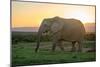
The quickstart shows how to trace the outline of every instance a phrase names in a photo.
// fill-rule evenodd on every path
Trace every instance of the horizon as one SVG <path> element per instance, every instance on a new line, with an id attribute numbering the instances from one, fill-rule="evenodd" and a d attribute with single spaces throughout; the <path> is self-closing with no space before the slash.
<path id="1" fill-rule="evenodd" d="M 10 29 L 12 30 L 10 31 L 21 32 L 38 32 L 39 27 L 15 27 Z M 95 32 L 96 31 L 96 27 L 95 29 L 96 25 L 95 23 L 85 23 L 84 25 L 86 32 Z"/>
<path id="2" fill-rule="evenodd" d="M 83 24 L 84 26 L 89 24 L 94 24 L 94 25 L 96 24 L 95 22 L 93 23 L 92 21 L 91 23 L 85 23 Z M 11 28 L 24 28 L 25 26 L 21 26 L 21 27 L 18 26 L 18 27 L 11 27 Z M 35 26 L 30 26 L 31 27 L 35 28 Z M 36 27 L 36 28 L 39 28 L 40 26 L 39 27 Z M 26 26 L 27 27 L 27 26 Z M 28 27 L 29 27 L 29 26 Z"/>

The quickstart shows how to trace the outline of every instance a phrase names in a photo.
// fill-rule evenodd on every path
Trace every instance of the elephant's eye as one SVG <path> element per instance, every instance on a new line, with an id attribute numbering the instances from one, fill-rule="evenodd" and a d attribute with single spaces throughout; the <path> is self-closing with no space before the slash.
<path id="1" fill-rule="evenodd" d="M 46 27 L 48 27 L 50 25 L 46 23 L 46 24 L 43 25 Z"/>

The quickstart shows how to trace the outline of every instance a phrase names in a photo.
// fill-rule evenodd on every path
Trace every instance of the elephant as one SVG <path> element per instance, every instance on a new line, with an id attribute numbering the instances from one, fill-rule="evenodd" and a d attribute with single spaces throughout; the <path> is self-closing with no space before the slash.
<path id="1" fill-rule="evenodd" d="M 56 51 L 55 50 L 57 44 L 61 49 L 63 51 L 64 51 L 64 47 L 62 46 L 62 42 L 65 41 L 71 42 L 72 43 L 72 47 L 71 51 L 76 51 L 76 50 L 75 45 L 77 42 L 78 44 L 78 50 L 77 51 L 80 52 L 82 51 L 82 43 L 84 39 L 85 31 L 85 30 L 84 26 L 80 20 L 72 18 L 68 18 L 68 19 L 57 16 L 50 18 L 44 18 L 39 28 L 37 36 L 37 45 L 35 51 L 36 52 L 38 52 L 39 47 L 40 43 L 40 39 L 43 32 L 44 33 L 48 31 L 50 32 L 52 41 L 53 42 L 52 47 L 52 51 Z"/>

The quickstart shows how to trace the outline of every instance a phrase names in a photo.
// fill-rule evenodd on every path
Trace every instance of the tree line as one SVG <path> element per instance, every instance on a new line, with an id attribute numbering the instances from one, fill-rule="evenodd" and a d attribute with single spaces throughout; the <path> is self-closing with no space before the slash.
<path id="1" fill-rule="evenodd" d="M 34 32 L 12 32 L 11 40 L 13 44 L 20 42 L 36 42 L 37 40 L 37 33 L 36 32 L 32 33 Z M 85 40 L 90 41 L 95 41 L 96 37 L 95 33 L 86 33 L 85 38 Z M 41 38 L 41 40 L 39 41 L 44 42 L 51 41 L 50 36 L 51 35 L 42 35 Z"/>

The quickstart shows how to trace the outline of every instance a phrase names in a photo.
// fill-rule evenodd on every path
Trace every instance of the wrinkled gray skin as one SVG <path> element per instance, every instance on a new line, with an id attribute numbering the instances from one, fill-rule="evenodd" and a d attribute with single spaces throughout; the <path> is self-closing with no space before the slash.
<path id="1" fill-rule="evenodd" d="M 80 20 L 72 19 L 66 19 L 58 17 L 52 17 L 54 18 L 50 18 L 44 19 L 39 29 L 37 37 L 38 37 L 37 40 L 37 45 L 35 51 L 36 52 L 37 52 L 39 48 L 41 35 L 45 32 L 48 31 L 50 32 L 51 36 L 53 42 L 52 51 L 55 51 L 56 45 L 60 47 L 62 51 L 63 50 L 64 52 L 64 47 L 62 45 L 62 41 L 68 41 L 72 43 L 72 50 L 70 51 L 76 51 L 75 45 L 77 42 L 78 44 L 78 50 L 77 51 L 82 51 L 82 44 L 81 44 L 84 38 L 85 33 L 85 29 L 83 25 Z"/>

